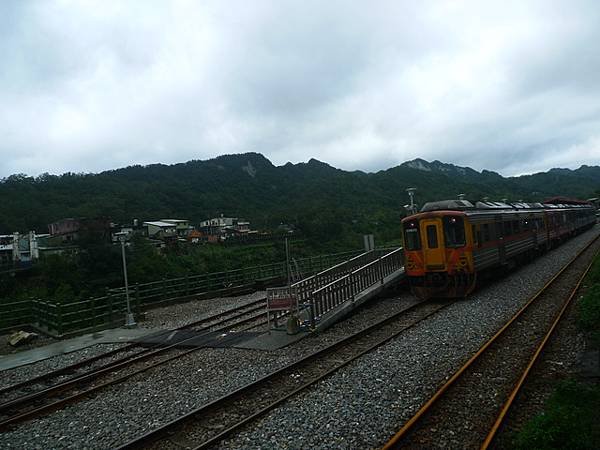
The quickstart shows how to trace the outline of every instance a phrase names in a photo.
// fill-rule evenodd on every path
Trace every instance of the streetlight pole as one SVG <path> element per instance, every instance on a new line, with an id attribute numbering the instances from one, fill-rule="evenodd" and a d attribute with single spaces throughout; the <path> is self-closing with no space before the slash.
<path id="1" fill-rule="evenodd" d="M 126 300 L 126 305 L 127 309 L 125 327 L 131 328 L 136 326 L 136 323 L 130 305 L 129 291 L 126 261 L 125 248 L 125 235 L 121 235 L 119 238 L 121 244 L 122 256 L 123 269 L 125 286 Z"/>
<path id="2" fill-rule="evenodd" d="M 417 189 L 413 187 L 410 187 L 406 189 L 406 192 L 408 192 L 410 199 L 410 210 L 412 214 L 415 214 L 416 213 L 415 209 L 414 200 L 414 193 Z"/>

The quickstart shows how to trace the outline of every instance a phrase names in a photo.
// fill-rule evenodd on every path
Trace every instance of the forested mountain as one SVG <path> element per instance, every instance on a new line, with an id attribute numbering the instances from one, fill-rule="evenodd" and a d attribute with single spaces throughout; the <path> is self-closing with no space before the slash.
<path id="1" fill-rule="evenodd" d="M 491 199 L 507 198 L 539 201 L 545 197 L 560 195 L 583 198 L 598 196 L 600 189 L 600 166 L 583 166 L 577 170 L 553 169 L 546 173 L 510 178 L 505 178 L 496 173 L 417 159 L 387 170 L 372 173 L 342 171 L 312 158 L 308 163 L 288 164 L 277 167 L 259 153 L 246 153 L 172 165 L 135 166 L 94 174 L 43 175 L 35 178 L 24 175 L 13 175 L 0 181 L 0 234 L 33 229 L 46 233 L 48 223 L 67 217 L 108 217 L 117 222 L 128 222 L 134 218 L 145 220 L 173 217 L 187 218 L 193 223 L 220 214 L 243 217 L 250 220 L 255 228 L 269 228 L 283 222 L 296 224 L 307 233 L 318 235 L 339 233 L 343 227 L 352 227 L 355 232 L 367 231 L 378 225 L 395 224 L 404 213 L 402 206 L 408 202 L 405 188 L 417 187 L 416 201 L 421 204 L 427 201 L 456 197 L 458 193 L 465 193 L 468 199 L 476 200 L 487 196 Z"/>

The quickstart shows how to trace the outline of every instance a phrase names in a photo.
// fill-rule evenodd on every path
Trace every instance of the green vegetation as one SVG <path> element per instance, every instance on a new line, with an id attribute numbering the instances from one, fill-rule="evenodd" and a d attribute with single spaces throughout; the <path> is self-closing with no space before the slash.
<path id="1" fill-rule="evenodd" d="M 600 258 L 597 258 L 586 279 L 588 288 L 583 298 L 580 299 L 578 311 L 579 315 L 578 320 L 580 328 L 587 333 L 590 346 L 596 349 L 600 349 Z"/>
<path id="2" fill-rule="evenodd" d="M 568 449 L 573 450 L 596 449 L 600 448 L 600 422 L 597 415 L 600 410 L 600 386 L 567 381 L 560 384 L 547 403 L 545 412 L 537 416 L 525 425 L 515 440 L 515 448 L 524 450 L 539 449 Z"/>
<path id="3" fill-rule="evenodd" d="M 276 167 L 259 153 L 221 156 L 207 161 L 191 161 L 184 164 L 136 166 L 94 174 L 65 174 L 58 176 L 46 174 L 36 177 L 19 174 L 0 180 L 0 235 L 33 229 L 40 233 L 46 230 L 48 224 L 66 217 L 110 217 L 114 222 L 130 223 L 131 219 L 154 220 L 164 217 L 179 217 L 188 219 L 193 223 L 222 214 L 246 218 L 258 229 L 275 229 L 280 223 L 295 224 L 307 237 L 322 240 L 345 239 L 348 232 L 361 234 L 365 231 L 381 234 L 380 241 L 396 236 L 398 221 L 408 200 L 405 188 L 417 187 L 417 203 L 455 197 L 459 193 L 465 193 L 468 199 L 518 199 L 539 201 L 545 197 L 560 195 L 584 198 L 600 195 L 600 167 L 583 167 L 574 171 L 558 170 L 519 178 L 506 178 L 489 171 L 480 172 L 447 164 L 419 162 L 418 166 L 428 170 L 419 170 L 414 163 L 407 163 L 378 173 L 350 172 L 337 169 L 315 160 Z"/>
<path id="4" fill-rule="evenodd" d="M 42 258 L 39 264 L 31 272 L 21 273 L 16 276 L 0 275 L 0 299 L 13 301 L 31 298 L 37 298 L 61 302 L 103 295 L 106 287 L 119 287 L 123 285 L 121 250 L 119 245 L 93 245 L 89 243 L 82 246 L 81 251 L 75 255 L 50 255 Z M 133 284 L 207 273 L 225 271 L 280 262 L 285 260 L 284 241 L 279 241 L 249 245 L 228 246 L 214 245 L 184 245 L 171 248 L 164 252 L 159 252 L 144 238 L 136 237 L 126 251 L 129 281 Z M 320 245 L 311 245 L 306 240 L 296 239 L 290 241 L 290 251 L 292 258 L 298 259 L 323 253 L 332 253 L 340 249 Z M 344 250 L 355 250 L 360 248 L 360 241 L 356 240 L 351 247 Z"/>
<path id="5" fill-rule="evenodd" d="M 600 406 L 600 385 L 567 380 L 560 383 L 546 405 L 545 411 L 535 417 L 526 424 L 516 437 L 514 446 L 518 449 L 600 449 L 600 422 L 597 417 Z M 587 291 L 578 303 L 578 326 L 587 334 L 589 343 L 591 348 L 600 349 L 600 258 L 596 258 L 594 265 L 586 278 Z"/>

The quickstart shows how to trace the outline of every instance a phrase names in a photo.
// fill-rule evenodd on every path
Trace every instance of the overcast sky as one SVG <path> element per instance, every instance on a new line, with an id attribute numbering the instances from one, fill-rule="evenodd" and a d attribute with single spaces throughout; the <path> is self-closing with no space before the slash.
<path id="1" fill-rule="evenodd" d="M 499 172 L 507 176 L 600 162 L 600 1 L 372 1 L 251 0 L 185 1 L 50 1 L 2 0 L 0 6 L 0 178 L 15 173 L 95 172 L 135 164 L 184 162 L 193 159 L 208 159 L 225 153 L 261 152 L 276 165 L 315 158 L 342 169 L 372 171 L 385 169 L 417 157 Z"/>

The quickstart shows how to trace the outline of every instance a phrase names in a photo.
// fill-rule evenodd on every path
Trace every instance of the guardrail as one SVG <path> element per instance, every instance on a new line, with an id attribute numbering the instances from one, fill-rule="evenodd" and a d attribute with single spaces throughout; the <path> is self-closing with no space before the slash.
<path id="1" fill-rule="evenodd" d="M 58 336 L 88 332 L 106 328 L 123 323 L 126 309 L 126 297 L 124 288 L 108 289 L 105 296 L 67 302 L 48 301 L 37 299 L 15 302 L 0 303 L 0 332 L 9 330 L 16 327 L 31 326 L 51 335 Z M 146 309 L 191 298 L 205 298 L 230 294 L 256 288 L 264 288 L 265 284 L 286 278 L 286 262 L 281 262 L 268 265 L 258 266 L 235 270 L 182 277 L 141 284 L 136 284 L 130 287 L 130 298 L 132 311 L 138 315 Z M 296 261 L 301 274 L 306 275 L 320 271 L 356 255 L 360 251 L 350 251 L 300 259 Z"/>
<path id="2" fill-rule="evenodd" d="M 378 283 L 384 283 L 384 278 L 403 268 L 404 260 L 404 255 L 403 248 L 399 248 L 391 252 L 370 262 L 359 268 L 312 292 L 309 307 L 309 319 L 311 328 L 315 329 L 316 323 L 320 317 L 364 291 Z"/>

